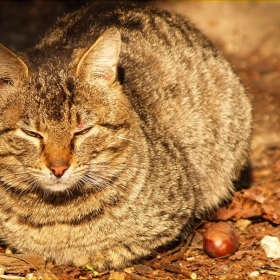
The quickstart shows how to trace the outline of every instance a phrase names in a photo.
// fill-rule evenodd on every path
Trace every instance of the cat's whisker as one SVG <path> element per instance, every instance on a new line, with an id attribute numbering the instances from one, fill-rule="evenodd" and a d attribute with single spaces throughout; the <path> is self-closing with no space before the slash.
<path id="1" fill-rule="evenodd" d="M 32 184 L 30 188 L 30 184 L 28 188 L 29 189 L 21 189 L 23 190 L 19 193 L 19 197 L 20 197 L 25 193 L 26 193 L 27 190 L 29 194 L 32 190 L 33 188 Z"/>
<path id="2" fill-rule="evenodd" d="M 17 178 L 25 177 L 26 176 L 31 176 L 29 175 L 33 173 L 31 172 L 15 172 L 13 173 L 0 175 L 0 178 L 7 179 L 11 178 L 11 177 L 16 179 Z"/>
<path id="3" fill-rule="evenodd" d="M 122 166 L 120 164 L 118 165 L 107 165 L 100 163 L 87 163 L 83 165 L 92 167 L 96 168 L 100 168 L 98 169 L 93 170 L 95 171 L 106 172 L 114 171 L 118 171 L 124 169 L 125 166 L 126 168 L 126 165 Z"/>
<path id="4" fill-rule="evenodd" d="M 77 189 L 81 191 L 83 186 L 83 183 L 82 185 L 81 181 L 78 180 L 75 185 L 77 188 Z M 79 179 L 80 179 L 80 178 L 79 177 Z"/>
<path id="5" fill-rule="evenodd" d="M 21 175 L 19 176 L 32 174 L 32 172 L 13 172 L 15 173 L 5 174 L 1 174 L 0 172 L 0 179 L 2 178 L 6 180 L 10 178 L 10 177 L 14 178 L 16 176 Z"/>
<path id="6" fill-rule="evenodd" d="M 23 183 L 25 181 L 26 182 L 30 185 L 29 186 L 33 187 L 34 185 L 39 186 L 39 184 L 37 180 L 33 178 L 28 178 L 24 180 L 23 179 Z"/>
<path id="7" fill-rule="evenodd" d="M 106 188 L 107 186 L 105 181 L 105 185 L 104 182 L 99 182 L 93 179 L 87 178 L 89 177 L 85 177 L 81 180 L 85 183 L 90 183 L 90 184 L 93 188 L 98 190 L 99 191 L 100 191 Z"/>
<path id="8" fill-rule="evenodd" d="M 125 169 L 123 168 L 112 168 L 107 170 L 103 170 L 94 168 L 95 169 L 89 170 L 89 173 L 98 175 L 101 178 L 107 179 L 111 177 L 118 177 L 123 173 Z M 124 181 L 127 181 L 125 180 L 127 179 L 123 178 Z"/>
<path id="9" fill-rule="evenodd" d="M 15 172 L 7 174 L 2 174 L 2 176 L 0 172 L 0 178 L 5 186 L 7 186 L 4 191 L 6 192 L 10 189 L 16 187 L 20 187 L 20 189 L 22 189 L 21 193 L 18 195 L 20 196 L 27 190 L 29 190 L 29 194 L 33 189 L 37 190 L 40 186 L 40 185 L 36 179 L 36 178 L 31 177 L 30 174 L 33 174 L 32 171 L 27 171 L 23 172 Z M 23 187 L 22 183 L 27 184 L 27 188 L 23 188 Z"/>
<path id="10" fill-rule="evenodd" d="M 35 193 L 39 187 L 40 189 L 40 184 L 34 179 L 32 183 L 31 181 L 31 186 L 30 193 L 34 191 Z"/>
<path id="11" fill-rule="evenodd" d="M 18 177 L 17 177 L 12 180 L 11 181 L 6 179 L 4 182 L 4 184 L 10 186 L 4 190 L 6 191 L 9 190 L 9 189 L 14 187 L 16 183 L 18 185 L 24 180 L 22 179 L 26 179 L 26 176 L 22 175 Z"/>
<path id="12" fill-rule="evenodd" d="M 87 175 L 83 177 L 85 182 L 91 183 L 94 187 L 96 187 L 100 190 L 104 189 L 105 188 L 108 186 L 114 187 L 110 182 L 105 179 L 105 180 L 99 176 L 90 174 L 87 174 Z M 86 179 L 88 180 L 85 180 Z"/>
<path id="13" fill-rule="evenodd" d="M 106 175 L 107 174 L 111 175 L 112 174 L 117 173 L 121 170 L 119 169 L 107 169 L 109 170 L 98 169 L 94 168 L 93 170 L 89 170 L 90 172 L 99 173 L 97 174 L 102 174 Z"/>
<path id="14" fill-rule="evenodd" d="M 20 181 L 21 187 L 23 182 L 24 183 L 28 184 L 28 188 L 26 189 L 29 189 L 33 187 L 34 181 L 36 184 L 36 180 L 29 177 L 23 179 Z M 25 187 L 20 194 L 20 195 L 26 190 Z"/>
<path id="15" fill-rule="evenodd" d="M 140 142 L 136 141 L 135 140 L 120 136 L 118 136 L 116 137 L 122 140 L 125 140 L 131 142 L 139 144 L 142 144 Z"/>
<path id="16" fill-rule="evenodd" d="M 88 173 L 88 178 L 92 179 L 93 180 L 98 179 L 96 180 L 101 180 L 101 183 L 106 184 L 104 185 L 109 186 L 116 189 L 116 188 L 119 189 L 119 185 L 120 187 L 121 185 L 122 189 L 126 189 L 128 188 L 123 186 L 125 185 L 121 184 L 113 184 L 110 182 L 112 178 L 108 178 L 95 174 L 90 173 L 89 175 Z M 114 177 L 119 178 L 119 176 L 116 176 Z M 111 179 L 108 181 L 106 180 Z"/>
<path id="17" fill-rule="evenodd" d="M 72 175 L 74 180 L 76 180 L 76 182 L 74 186 L 75 186 L 82 194 L 84 190 L 83 185 L 82 183 L 86 183 L 89 181 L 86 181 L 83 177 L 83 176 L 73 173 Z M 73 197 L 72 189 L 74 188 L 68 188 L 64 190 L 65 194 L 70 198 L 72 195 Z M 50 190 L 45 190 L 48 191 Z"/>
<path id="18" fill-rule="evenodd" d="M 115 185 L 110 182 L 113 176 L 118 177 L 115 173 L 120 173 L 123 169 L 118 166 L 113 166 L 102 163 L 95 164 L 89 163 L 88 166 L 92 166 L 96 167 L 99 166 L 103 169 L 94 169 L 94 174 L 92 171 L 85 177 L 81 177 L 76 175 L 74 177 L 78 179 L 76 185 L 80 190 L 83 190 L 82 185 L 80 181 L 84 183 L 89 183 L 95 188 L 100 191 L 109 186 L 113 188 L 120 187 L 124 189 L 128 188 L 122 184 Z M 7 182 L 4 184 L 9 186 L 5 191 L 9 190 L 11 185 L 20 185 L 20 183 L 27 183 L 32 190 L 36 190 L 36 189 L 40 188 L 40 184 L 38 183 L 36 179 L 32 179 L 28 174 L 32 174 L 32 171 L 26 171 L 24 172 L 15 172 L 8 174 L 3 174 L 2 177 Z M 70 197 L 71 196 L 71 192 L 70 193 L 68 189 L 64 192 Z M 9 178 L 14 178 L 11 182 Z M 124 182 L 128 180 L 123 179 Z M 0 173 L 0 179 L 1 177 L 1 171 Z M 99 174 L 104 174 L 102 175 Z"/>
<path id="19" fill-rule="evenodd" d="M 70 189 L 67 188 L 65 191 L 68 197 L 71 197 L 72 194 Z"/>
<path id="20" fill-rule="evenodd" d="M 100 174 L 96 174 L 92 172 L 91 172 L 87 174 L 91 179 L 93 175 L 95 179 L 96 178 L 104 180 L 110 180 L 113 178 L 111 177 L 116 177 L 116 175 L 112 174 L 109 175 L 111 176 L 101 176 Z"/>
<path id="21" fill-rule="evenodd" d="M 5 164 L 1 163 L 0 165 L 0 169 L 3 170 L 4 169 L 8 170 L 8 169 L 12 168 L 12 169 L 16 167 L 23 167 L 23 165 L 21 164 L 11 164 L 3 163 Z M 4 166 L 4 167 L 1 166 L 5 165 Z"/>

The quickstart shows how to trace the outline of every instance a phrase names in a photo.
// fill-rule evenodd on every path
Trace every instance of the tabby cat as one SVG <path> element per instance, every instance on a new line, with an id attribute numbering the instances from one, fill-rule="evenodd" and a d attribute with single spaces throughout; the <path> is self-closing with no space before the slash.
<path id="1" fill-rule="evenodd" d="M 226 60 L 196 28 L 183 17 L 172 13 L 134 4 L 99 2 L 65 16 L 54 25 L 34 48 L 16 54 L 1 45 L 0 53 L 0 238 L 9 246 L 22 253 L 38 253 L 58 263 L 80 265 L 91 264 L 96 270 L 119 269 L 156 254 L 158 248 L 179 239 L 188 237 L 194 226 L 195 221 L 219 206 L 221 202 L 230 197 L 233 191 L 233 181 L 237 179 L 247 159 L 251 129 L 251 106 L 243 87 Z"/>

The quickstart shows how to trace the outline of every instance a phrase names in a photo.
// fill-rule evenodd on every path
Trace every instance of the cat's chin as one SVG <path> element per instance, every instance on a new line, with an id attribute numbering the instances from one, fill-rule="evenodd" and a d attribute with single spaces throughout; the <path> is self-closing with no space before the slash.
<path id="1" fill-rule="evenodd" d="M 71 188 L 71 186 L 69 186 L 69 184 L 58 182 L 51 184 L 46 184 L 44 185 L 44 189 L 46 189 L 52 192 L 62 192 L 66 190 Z"/>

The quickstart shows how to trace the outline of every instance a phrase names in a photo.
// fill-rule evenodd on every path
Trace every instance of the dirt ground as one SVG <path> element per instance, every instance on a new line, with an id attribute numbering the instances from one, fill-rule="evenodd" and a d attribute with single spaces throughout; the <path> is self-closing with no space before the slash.
<path id="1" fill-rule="evenodd" d="M 48 279 L 90 279 L 94 278 L 105 279 L 226 279 L 271 279 L 280 278 L 280 259 L 268 258 L 265 251 L 261 246 L 261 240 L 267 235 L 280 237 L 280 178 L 280 144 L 279 140 L 280 130 L 280 56 L 279 49 L 275 47 L 279 42 L 265 48 L 263 46 L 273 32 L 268 33 L 258 38 L 250 48 L 242 48 L 242 42 L 234 37 L 230 44 L 221 33 L 219 38 L 214 38 L 216 45 L 222 49 L 233 66 L 246 88 L 254 106 L 254 125 L 250 163 L 237 186 L 237 190 L 232 200 L 228 204 L 221 208 L 198 226 L 188 244 L 181 244 L 177 247 L 160 254 L 156 258 L 118 272 L 114 271 L 96 272 L 90 268 L 78 268 L 57 264 L 48 263 L 43 267 L 30 262 L 26 261 L 24 268 L 16 270 L 11 264 L 6 271 L 6 275 L 30 276 Z M 27 1 L 1 1 L 0 6 L 0 42 L 15 51 L 24 49 L 33 45 L 49 26 L 55 21 L 56 17 L 75 9 L 86 2 L 81 1 L 77 2 Z M 220 258 L 211 258 L 204 252 L 202 242 L 205 231 L 211 224 L 222 220 L 232 225 L 237 229 L 240 238 L 239 247 L 235 254 Z M 217 17 L 210 17 L 211 26 L 217 25 Z M 265 17 L 261 16 L 257 14 L 258 22 L 265 22 Z M 234 32 L 239 28 L 245 39 L 242 25 L 235 27 Z M 190 8 L 192 15 L 197 15 L 195 11 Z M 248 17 L 243 11 L 244 20 Z M 246 30 L 250 30 L 250 26 L 246 25 Z M 280 2 L 277 9 L 280 13 Z M 252 42 L 254 36 L 247 42 Z M 240 44 L 237 49 L 234 44 Z M 233 22 L 236 15 L 232 15 Z"/>

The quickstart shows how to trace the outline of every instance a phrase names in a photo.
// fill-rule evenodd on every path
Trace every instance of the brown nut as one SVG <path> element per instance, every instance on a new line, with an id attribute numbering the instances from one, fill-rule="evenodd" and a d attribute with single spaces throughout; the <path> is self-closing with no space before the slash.
<path id="1" fill-rule="evenodd" d="M 204 251 L 210 256 L 214 258 L 221 257 L 233 254 L 238 249 L 239 243 L 239 236 L 237 231 L 234 227 L 230 225 L 225 222 L 220 222 L 211 225 L 207 230 L 204 235 L 203 242 Z"/>

